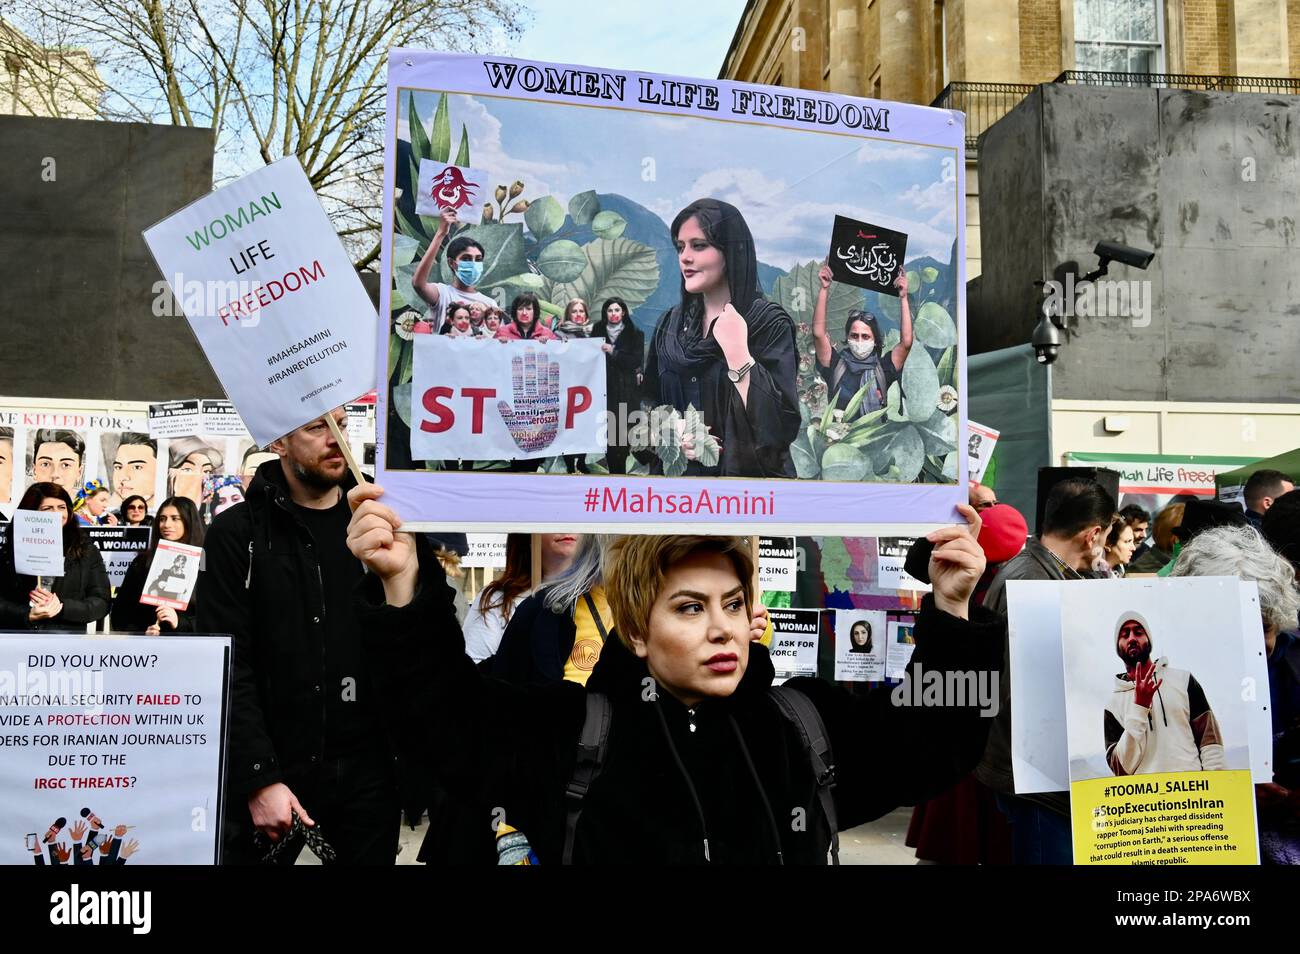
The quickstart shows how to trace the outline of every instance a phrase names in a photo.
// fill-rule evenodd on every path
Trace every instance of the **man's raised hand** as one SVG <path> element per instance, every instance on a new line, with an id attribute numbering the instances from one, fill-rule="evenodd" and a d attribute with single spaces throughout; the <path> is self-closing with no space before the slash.
<path id="1" fill-rule="evenodd" d="M 414 536 L 400 531 L 401 521 L 390 508 L 378 502 L 384 490 L 376 484 L 362 483 L 353 488 L 348 495 L 349 505 L 353 511 L 347 534 L 347 546 L 354 556 L 384 582 L 386 596 L 390 604 L 403 605 L 412 597 L 418 570 Z M 407 598 L 396 603 L 393 598 L 404 593 Z"/>

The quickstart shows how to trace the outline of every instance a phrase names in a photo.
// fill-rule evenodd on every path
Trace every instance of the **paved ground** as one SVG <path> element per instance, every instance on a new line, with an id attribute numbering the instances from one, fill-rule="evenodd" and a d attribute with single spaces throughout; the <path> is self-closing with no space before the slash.
<path id="1" fill-rule="evenodd" d="M 911 814 L 911 808 L 898 810 L 872 823 L 841 833 L 841 863 L 847 865 L 908 865 L 917 863 L 913 850 L 903 844 Z M 415 857 L 424 834 L 425 824 L 413 831 L 404 825 L 402 829 L 400 853 L 397 860 L 398 864 L 417 864 Z M 317 859 L 308 851 L 303 851 L 298 860 L 298 864 L 318 864 Z"/>

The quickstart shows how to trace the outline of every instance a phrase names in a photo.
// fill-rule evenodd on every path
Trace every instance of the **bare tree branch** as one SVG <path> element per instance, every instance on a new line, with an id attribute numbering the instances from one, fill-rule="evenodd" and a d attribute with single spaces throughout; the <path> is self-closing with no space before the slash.
<path id="1" fill-rule="evenodd" d="M 378 258 L 387 49 L 406 46 L 481 51 L 494 31 L 508 39 L 518 36 L 524 0 L 0 0 L 0 90 L 12 111 L 212 127 L 217 138 L 217 179 L 223 180 L 291 154 L 299 158 L 360 270 Z"/>

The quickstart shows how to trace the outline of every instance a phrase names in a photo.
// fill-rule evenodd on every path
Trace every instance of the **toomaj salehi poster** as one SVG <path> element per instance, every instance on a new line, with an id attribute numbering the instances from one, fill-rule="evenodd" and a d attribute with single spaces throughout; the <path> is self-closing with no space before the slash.
<path id="1" fill-rule="evenodd" d="M 32 865 L 214 864 L 219 862 L 230 650 L 228 637 L 202 636 L 94 639 L 0 635 L 0 863 Z"/>
<path id="2" fill-rule="evenodd" d="M 727 81 L 399 49 L 390 53 L 378 366 L 377 480 L 409 529 L 642 532 L 667 526 L 683 531 L 866 534 L 890 524 L 902 534 L 952 521 L 965 494 L 963 118 L 956 112 L 821 93 L 812 94 Z M 837 217 L 871 225 L 867 234 L 907 236 L 884 289 L 821 278 Z M 467 216 L 463 199 L 426 216 L 420 171 L 431 164 L 473 172 L 483 212 Z M 591 347 L 595 365 L 578 360 Z"/>
<path id="3" fill-rule="evenodd" d="M 1081 581 L 1060 589 L 1074 858 L 1076 864 L 1256 864 L 1259 858 L 1250 752 L 1250 725 L 1242 614 L 1237 581 L 1212 578 L 1183 578 L 1171 580 Z"/>

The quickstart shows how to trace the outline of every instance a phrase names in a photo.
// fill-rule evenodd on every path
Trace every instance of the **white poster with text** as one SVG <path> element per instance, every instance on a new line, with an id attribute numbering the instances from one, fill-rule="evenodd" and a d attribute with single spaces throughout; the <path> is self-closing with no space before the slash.
<path id="1" fill-rule="evenodd" d="M 36 865 L 216 864 L 219 860 L 230 639 L 204 636 L 129 638 L 30 637 L 4 634 L 0 635 L 0 759 L 0 863 Z"/>

